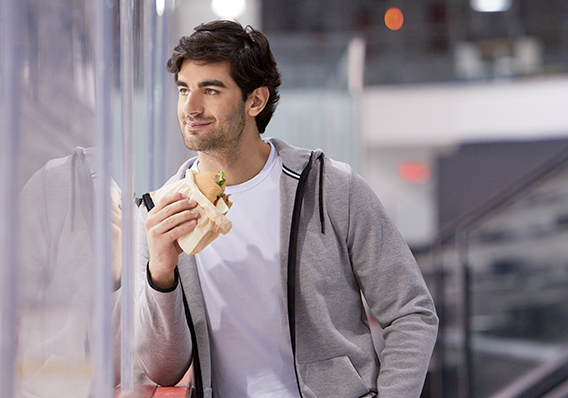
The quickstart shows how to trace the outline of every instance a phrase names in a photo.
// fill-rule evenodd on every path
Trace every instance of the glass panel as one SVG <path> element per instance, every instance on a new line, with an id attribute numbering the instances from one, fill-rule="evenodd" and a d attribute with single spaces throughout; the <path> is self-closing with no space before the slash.
<path id="1" fill-rule="evenodd" d="M 20 87 L 19 82 L 22 76 L 20 63 L 21 58 L 17 44 L 18 30 L 23 17 L 17 1 L 9 0 L 0 3 L 0 162 L 0 229 L 0 296 L 0 383 L 2 387 L 2 393 L 10 397 L 14 395 L 15 362 L 16 350 L 15 344 L 16 338 L 17 279 L 18 275 L 17 258 L 17 216 L 18 212 L 17 197 L 17 182 L 18 174 L 17 165 L 19 116 L 17 115 L 20 97 Z"/>
<path id="2" fill-rule="evenodd" d="M 157 18 L 155 2 L 72 0 L 58 1 L 2 1 L 0 47 L 1 52 L 2 136 L 0 184 L 1 212 L 0 315 L 0 382 L 3 397 L 103 398 L 138 389 L 137 381 L 145 382 L 134 362 L 135 335 L 133 329 L 134 282 L 133 277 L 135 198 L 154 188 L 165 172 L 168 147 L 162 135 L 168 130 L 155 115 L 165 113 L 172 114 L 169 102 L 163 100 L 166 87 L 164 64 L 171 50 L 173 3 L 169 1 L 163 16 Z M 168 87 L 175 91 L 175 85 L 168 79 Z"/>
<path id="3" fill-rule="evenodd" d="M 145 92 L 154 92 L 154 80 L 145 77 L 145 70 L 154 71 L 152 63 L 136 62 L 146 56 L 149 61 L 155 57 L 155 5 L 153 1 L 137 4 L 130 11 L 126 19 L 136 27 L 129 32 L 131 42 L 121 48 L 130 50 L 130 85 L 122 84 L 134 109 L 129 112 L 121 109 L 119 13 L 118 2 L 72 0 L 60 1 L 2 1 L 2 32 L 0 46 L 2 53 L 2 166 L 0 191 L 3 205 L 0 220 L 2 226 L 0 276 L 2 284 L 0 377 L 3 397 L 111 397 L 113 388 L 120 380 L 120 300 L 122 255 L 130 263 L 134 248 L 131 225 L 134 211 L 134 151 L 146 154 L 149 147 L 134 148 L 133 127 L 121 129 L 121 123 L 154 112 L 154 100 L 146 102 Z M 121 345 L 134 345 L 134 335 L 128 326 Z M 141 174 L 137 186 L 148 187 L 148 166 Z M 128 390 L 132 390 L 133 357 L 130 351 Z M 143 32 L 145 14 L 154 27 Z M 144 143 L 147 135 L 145 128 L 137 128 Z M 148 52 L 141 52 L 145 42 L 150 44 Z M 133 292 L 127 290 L 125 297 L 132 301 Z M 126 324 L 133 313 L 125 312 Z M 144 5 L 152 11 L 146 15 Z"/>
<path id="4" fill-rule="evenodd" d="M 17 113 L 20 121 L 18 162 L 19 166 L 18 185 L 20 209 L 19 229 L 20 255 L 18 263 L 19 279 L 19 295 L 16 397 L 38 396 L 45 397 L 88 397 L 95 371 L 93 359 L 93 327 L 95 243 L 94 234 L 96 157 L 95 142 L 95 107 L 93 39 L 90 3 L 81 1 L 51 2 L 24 1 L 20 3 L 25 17 L 20 32 L 22 39 L 23 80 L 20 89 L 21 103 Z"/>

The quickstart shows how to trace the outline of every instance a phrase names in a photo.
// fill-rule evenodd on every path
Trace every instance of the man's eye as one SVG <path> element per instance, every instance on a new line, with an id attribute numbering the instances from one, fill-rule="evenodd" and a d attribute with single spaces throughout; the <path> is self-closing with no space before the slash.
<path id="1" fill-rule="evenodd" d="M 206 94 L 211 95 L 219 94 L 218 93 L 218 91 L 214 89 L 206 89 Z"/>
<path id="2" fill-rule="evenodd" d="M 182 96 L 184 96 L 188 95 L 188 89 L 186 88 L 180 88 L 179 90 L 179 94 Z"/>

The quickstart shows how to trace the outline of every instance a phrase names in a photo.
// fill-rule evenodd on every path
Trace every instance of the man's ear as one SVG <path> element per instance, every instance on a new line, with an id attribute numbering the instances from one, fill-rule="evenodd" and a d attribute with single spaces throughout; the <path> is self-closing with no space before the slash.
<path id="1" fill-rule="evenodd" d="M 255 117 L 264 109 L 269 98 L 270 94 L 268 88 L 263 86 L 256 89 L 251 93 L 249 95 L 247 100 L 248 108 L 247 112 L 250 116 Z"/>

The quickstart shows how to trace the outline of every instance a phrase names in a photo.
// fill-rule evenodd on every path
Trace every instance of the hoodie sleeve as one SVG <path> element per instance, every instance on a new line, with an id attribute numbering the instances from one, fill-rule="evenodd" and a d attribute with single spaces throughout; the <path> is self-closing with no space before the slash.
<path id="1" fill-rule="evenodd" d="M 144 224 L 147 214 L 145 207 L 141 204 L 138 221 L 139 255 L 137 262 L 138 271 L 137 280 L 137 309 L 136 330 L 138 341 L 138 358 L 142 371 L 153 381 L 162 386 L 171 386 L 177 384 L 188 370 L 192 352 L 192 344 L 189 329 L 186 323 L 181 286 L 178 282 L 173 291 L 160 291 L 151 286 L 147 271 L 149 255 Z"/>
<path id="2" fill-rule="evenodd" d="M 387 215 L 381 203 L 372 190 L 360 176 L 353 172 L 350 179 L 349 202 L 349 228 L 348 241 L 354 270 L 372 315 L 376 318 L 384 332 L 385 345 L 381 355 L 382 359 L 378 380 L 378 396 L 382 398 L 419 397 L 421 393 L 437 334 L 438 322 L 433 301 L 417 264 L 407 245 Z"/>

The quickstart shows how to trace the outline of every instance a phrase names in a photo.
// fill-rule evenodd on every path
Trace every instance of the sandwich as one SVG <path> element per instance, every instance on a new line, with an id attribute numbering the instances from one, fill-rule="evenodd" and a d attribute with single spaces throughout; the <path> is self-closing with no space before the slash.
<path id="1" fill-rule="evenodd" d="M 217 173 L 213 172 L 203 172 L 194 174 L 194 179 L 195 183 L 204 196 L 216 206 L 218 200 L 223 199 L 229 208 L 233 205 L 225 194 L 225 174 L 222 170 Z"/>
<path id="2" fill-rule="evenodd" d="M 197 225 L 193 231 L 181 237 L 177 241 L 182 250 L 190 255 L 197 254 L 213 241 L 221 234 L 227 234 L 232 227 L 232 223 L 226 216 L 232 204 L 225 193 L 225 175 L 222 171 L 217 173 L 211 172 L 198 173 L 191 170 L 187 170 L 184 178 L 173 183 L 168 184 L 150 194 L 155 204 L 164 196 L 175 192 L 179 192 L 196 201 L 198 204 L 194 210 L 198 212 Z"/>

